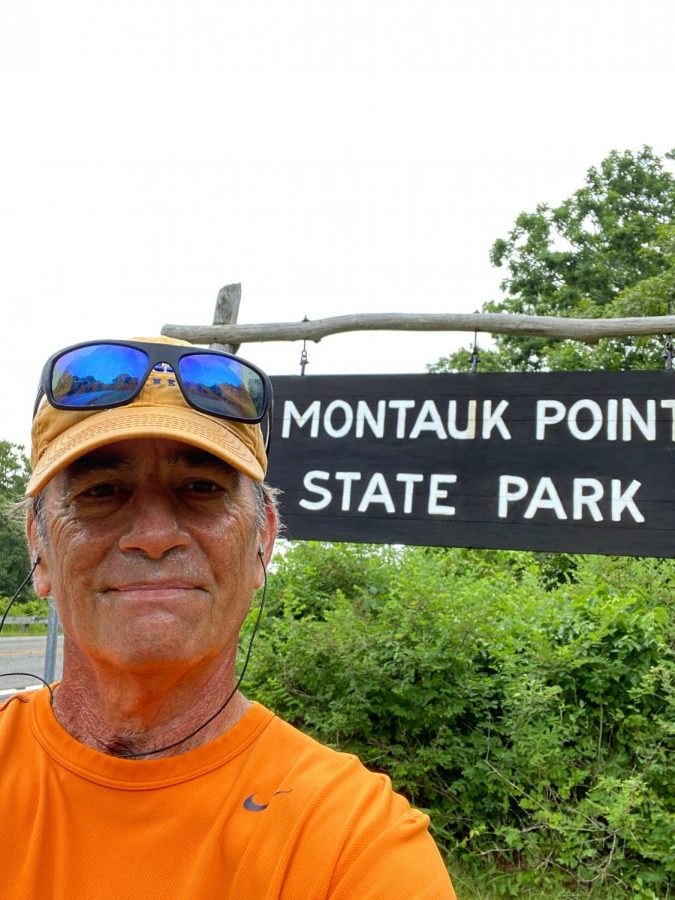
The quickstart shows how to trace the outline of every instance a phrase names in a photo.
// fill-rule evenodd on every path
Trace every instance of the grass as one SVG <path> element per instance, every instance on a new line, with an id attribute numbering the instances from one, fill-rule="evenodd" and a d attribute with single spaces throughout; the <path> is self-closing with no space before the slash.
<path id="1" fill-rule="evenodd" d="M 47 625 L 39 624 L 30 624 L 26 626 L 10 624 L 6 623 L 3 628 L 0 634 L 0 639 L 5 636 L 16 636 L 47 635 Z"/>

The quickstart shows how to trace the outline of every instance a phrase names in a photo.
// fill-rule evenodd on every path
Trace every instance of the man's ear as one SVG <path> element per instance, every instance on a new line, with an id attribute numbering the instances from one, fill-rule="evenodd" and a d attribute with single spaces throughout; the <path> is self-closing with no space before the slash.
<path id="1" fill-rule="evenodd" d="M 36 517 L 34 511 L 30 509 L 27 516 L 27 538 L 31 556 L 31 560 L 35 567 L 33 574 L 33 583 L 36 593 L 43 598 L 49 595 L 51 591 L 51 581 L 46 560 L 39 533 Z"/>
<path id="2" fill-rule="evenodd" d="M 260 564 L 257 568 L 261 571 L 257 577 L 255 587 L 258 588 L 262 586 L 264 579 L 264 573 L 263 568 L 267 568 L 273 552 L 278 525 L 278 520 L 276 511 L 271 504 L 265 504 L 265 520 L 258 532 L 258 538 L 256 548 L 256 555 L 259 560 Z"/>

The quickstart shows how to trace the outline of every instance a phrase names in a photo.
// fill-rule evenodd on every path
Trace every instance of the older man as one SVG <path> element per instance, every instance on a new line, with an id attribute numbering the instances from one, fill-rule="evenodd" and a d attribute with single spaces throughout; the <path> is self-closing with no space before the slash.
<path id="1" fill-rule="evenodd" d="M 255 590 L 263 585 L 277 527 L 273 495 L 263 484 L 267 456 L 262 428 L 269 416 L 272 389 L 264 373 L 240 359 L 164 338 L 80 344 L 53 355 L 44 367 L 33 430 L 28 539 L 35 563 L 34 584 L 40 596 L 54 595 L 64 630 L 64 677 L 56 687 L 12 698 L 0 711 L 1 898 L 113 899 L 160 898 L 290 898 L 454 898 L 442 860 L 427 831 L 428 819 L 392 791 L 387 777 L 370 773 L 354 758 L 319 745 L 240 693 L 234 672 L 238 639 Z"/>

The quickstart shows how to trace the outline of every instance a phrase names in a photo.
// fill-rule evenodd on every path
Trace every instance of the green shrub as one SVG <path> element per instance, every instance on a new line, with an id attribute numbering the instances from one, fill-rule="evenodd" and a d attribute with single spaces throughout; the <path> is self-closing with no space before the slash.
<path id="1" fill-rule="evenodd" d="M 38 598 L 34 593 L 32 599 L 18 601 L 13 604 L 8 614 L 9 619 L 15 616 L 32 616 L 47 617 L 49 609 L 48 600 Z M 26 626 L 15 625 L 5 622 L 0 636 L 13 634 L 42 635 L 47 633 L 47 624 L 30 624 Z M 10 598 L 0 596 L 0 620 L 9 606 Z"/>
<path id="2" fill-rule="evenodd" d="M 437 840 L 499 896 L 519 896 L 543 883 L 644 897 L 661 897 L 675 883 L 675 780 L 672 763 L 675 688 L 673 562 L 487 551 L 376 548 L 367 546 L 302 544 L 288 548 L 271 577 L 267 617 L 250 669 L 251 692 L 285 718 L 339 749 L 356 753 L 369 767 L 384 770 L 415 805 L 430 812 Z"/>
<path id="3" fill-rule="evenodd" d="M 49 604 L 47 599 L 40 598 L 34 595 L 31 599 L 18 601 L 13 604 L 9 614 L 11 616 L 34 616 L 47 617 L 49 610 Z M 0 616 L 9 604 L 9 598 L 0 597 Z"/>

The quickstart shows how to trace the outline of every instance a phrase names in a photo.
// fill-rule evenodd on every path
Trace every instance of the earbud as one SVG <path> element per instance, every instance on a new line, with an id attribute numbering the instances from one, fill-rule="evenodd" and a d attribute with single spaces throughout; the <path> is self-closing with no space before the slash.
<path id="1" fill-rule="evenodd" d="M 262 544 L 259 544 L 257 551 L 257 555 L 261 558 L 261 561 L 263 559 L 263 555 L 264 553 Z"/>
<path id="2" fill-rule="evenodd" d="M 40 563 L 41 559 L 40 555 L 39 550 L 36 550 L 33 559 L 33 566 L 34 568 Z"/>

